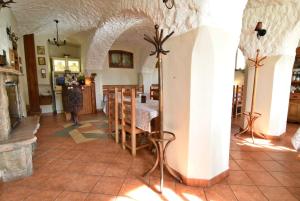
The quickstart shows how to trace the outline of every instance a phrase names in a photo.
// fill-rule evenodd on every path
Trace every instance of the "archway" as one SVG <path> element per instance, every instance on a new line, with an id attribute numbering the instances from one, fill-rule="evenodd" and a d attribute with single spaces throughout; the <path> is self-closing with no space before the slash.
<path id="1" fill-rule="evenodd" d="M 141 12 L 134 13 L 127 10 L 116 16 L 111 18 L 100 27 L 94 31 L 89 42 L 89 45 L 87 49 L 86 62 L 86 71 L 90 73 L 93 72 L 97 73 L 96 82 L 97 104 L 98 108 L 101 107 L 103 98 L 102 90 L 102 86 L 106 84 L 138 84 L 141 79 L 138 75 L 141 75 L 141 70 L 146 66 L 145 61 L 148 57 L 150 51 L 149 46 L 143 39 L 143 34 L 153 32 L 154 23 L 150 17 Z M 134 53 L 134 69 L 115 69 L 109 68 L 108 61 L 108 54 L 109 50 L 122 50 Z"/>

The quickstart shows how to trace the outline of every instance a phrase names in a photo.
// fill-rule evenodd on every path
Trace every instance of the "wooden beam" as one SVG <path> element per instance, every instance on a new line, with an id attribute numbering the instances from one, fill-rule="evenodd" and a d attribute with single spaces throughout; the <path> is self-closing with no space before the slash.
<path id="1" fill-rule="evenodd" d="M 39 98 L 38 80 L 37 75 L 36 57 L 35 52 L 34 34 L 28 34 L 30 35 L 25 35 L 23 36 L 24 42 L 24 46 L 26 65 L 26 69 L 28 88 L 29 102 L 30 106 L 28 111 L 29 115 L 38 114 L 42 113 L 41 112 Z"/>

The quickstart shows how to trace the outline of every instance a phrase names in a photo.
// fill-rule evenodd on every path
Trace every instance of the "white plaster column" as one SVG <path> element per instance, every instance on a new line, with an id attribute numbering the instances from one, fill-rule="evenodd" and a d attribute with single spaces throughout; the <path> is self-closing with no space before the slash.
<path id="1" fill-rule="evenodd" d="M 229 168 L 229 154 L 231 121 L 232 87 L 234 83 L 234 60 L 236 49 L 238 42 L 238 38 L 231 34 L 221 29 L 203 26 L 190 32 L 174 38 L 168 44 L 168 48 L 172 51 L 164 60 L 165 92 L 164 96 L 165 102 L 165 125 L 166 129 L 174 132 L 177 137 L 176 141 L 171 145 L 168 153 L 168 157 L 171 165 L 187 179 L 193 179 L 197 181 L 199 185 L 208 185 L 211 179 L 223 173 L 226 175 Z"/>
<path id="2" fill-rule="evenodd" d="M 7 139 L 10 132 L 10 125 L 11 127 L 10 120 L 8 106 L 8 99 L 6 90 L 4 84 L 4 74 L 2 73 L 0 73 L 0 141 L 3 140 Z"/>
<path id="3" fill-rule="evenodd" d="M 208 8 L 214 8 L 218 10 L 218 14 L 213 12 L 214 20 L 219 19 L 218 23 L 210 24 L 212 19 L 203 18 L 207 23 L 189 32 L 173 37 L 167 44 L 165 49 L 171 51 L 167 56 L 163 58 L 164 78 L 164 101 L 165 129 L 175 133 L 176 139 L 170 146 L 167 155 L 170 165 L 183 176 L 184 182 L 190 185 L 205 186 L 213 184 L 217 179 L 221 179 L 228 175 L 229 165 L 229 155 L 231 124 L 232 88 L 234 82 L 235 54 L 238 46 L 242 12 L 245 2 L 235 9 L 238 12 L 232 13 L 230 17 L 226 16 L 216 4 Z M 222 22 L 225 23 L 221 26 L 215 25 Z"/>
<path id="4" fill-rule="evenodd" d="M 289 102 L 291 82 L 292 70 L 295 57 L 293 56 L 285 56 L 281 55 L 279 56 L 271 56 L 266 59 L 264 63 L 264 66 L 258 69 L 255 105 L 254 104 L 255 111 L 262 114 L 261 118 L 258 119 L 255 124 L 255 130 L 264 134 L 271 136 L 279 136 L 286 131 L 286 126 Z M 253 85 L 254 67 L 248 69 L 247 86 L 246 111 L 250 111 Z"/>
<path id="5" fill-rule="evenodd" d="M 300 38 L 300 2 L 290 1 L 283 4 L 276 2 L 269 4 L 263 2 L 255 4 L 254 1 L 250 1 L 244 13 L 240 46 L 245 56 L 249 58 L 255 58 L 256 50 L 260 48 L 260 57 L 267 56 L 267 59 L 263 62 L 264 66 L 258 69 L 258 73 L 254 111 L 263 114 L 260 118 L 255 121 L 255 130 L 266 135 L 278 137 L 286 131 L 287 116 L 288 112 L 290 91 L 291 84 L 292 70 L 295 57 L 295 51 Z M 253 85 L 254 67 L 248 69 L 247 85 L 246 110 L 250 112 Z M 258 41 L 254 29 L 258 21 L 263 22 L 263 28 L 267 29 L 267 34 Z"/>

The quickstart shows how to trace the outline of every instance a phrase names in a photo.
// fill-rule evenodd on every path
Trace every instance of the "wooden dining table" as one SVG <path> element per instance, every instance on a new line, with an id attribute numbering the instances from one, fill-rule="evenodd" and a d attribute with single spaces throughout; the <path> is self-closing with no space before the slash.
<path id="1" fill-rule="evenodd" d="M 137 97 L 136 100 L 136 127 L 145 131 L 149 132 L 153 131 L 153 127 L 157 127 L 156 122 L 158 121 L 156 121 L 159 115 L 159 101 L 157 100 L 152 100 L 148 98 L 146 99 L 146 103 L 141 103 L 141 98 Z M 103 111 L 106 115 L 107 113 L 107 107 L 108 101 L 107 97 L 104 97 Z M 121 107 L 121 100 L 119 95 L 119 108 L 122 108 Z M 122 111 L 119 109 L 120 113 Z M 121 115 L 121 114 L 122 113 L 118 114 Z"/>

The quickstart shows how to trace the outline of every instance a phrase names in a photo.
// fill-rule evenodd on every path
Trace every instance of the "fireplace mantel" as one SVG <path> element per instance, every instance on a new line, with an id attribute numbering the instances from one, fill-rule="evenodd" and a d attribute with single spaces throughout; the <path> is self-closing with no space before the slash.
<path id="1" fill-rule="evenodd" d="M 12 67 L 0 67 L 0 75 L 1 73 L 6 74 L 21 75 L 23 74 L 21 72 L 16 70 Z"/>

